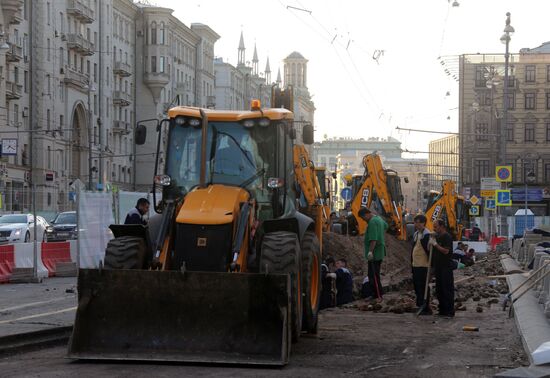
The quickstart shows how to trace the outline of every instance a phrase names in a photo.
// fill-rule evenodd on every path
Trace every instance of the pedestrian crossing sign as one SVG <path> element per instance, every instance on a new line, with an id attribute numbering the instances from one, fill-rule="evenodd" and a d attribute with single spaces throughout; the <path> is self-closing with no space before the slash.
<path id="1" fill-rule="evenodd" d="M 512 205 L 511 192 L 510 190 L 497 190 L 495 191 L 496 197 L 496 206 L 510 206 Z"/>
<path id="2" fill-rule="evenodd" d="M 494 198 L 487 198 L 485 202 L 485 207 L 487 210 L 494 211 L 496 208 L 496 202 Z"/>

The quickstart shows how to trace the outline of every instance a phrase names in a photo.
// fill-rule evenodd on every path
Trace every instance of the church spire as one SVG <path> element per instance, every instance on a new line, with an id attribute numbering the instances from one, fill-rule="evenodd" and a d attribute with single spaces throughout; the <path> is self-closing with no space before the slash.
<path id="1" fill-rule="evenodd" d="M 240 39 L 239 43 L 238 52 L 238 65 L 245 65 L 245 50 L 246 50 L 244 42 L 243 32 L 241 31 Z"/>
<path id="2" fill-rule="evenodd" d="M 265 73 L 265 77 L 266 81 L 267 84 L 271 84 L 271 72 L 269 60 L 269 57 L 267 57 L 266 65 L 264 73 Z"/>
<path id="3" fill-rule="evenodd" d="M 279 85 L 281 85 L 282 81 L 281 76 L 281 72 L 279 67 L 278 70 L 276 82 Z"/>
<path id="4" fill-rule="evenodd" d="M 253 74 L 257 76 L 258 76 L 259 72 L 259 61 L 257 52 L 256 43 L 254 46 L 254 50 L 252 62 Z"/>

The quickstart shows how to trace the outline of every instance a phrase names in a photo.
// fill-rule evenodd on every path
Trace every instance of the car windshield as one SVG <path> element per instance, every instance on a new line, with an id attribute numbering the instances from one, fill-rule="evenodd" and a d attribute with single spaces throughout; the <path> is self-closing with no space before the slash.
<path id="1" fill-rule="evenodd" d="M 27 223 L 27 216 L 25 215 L 5 215 L 0 217 L 0 224 L 20 223 Z"/>
<path id="2" fill-rule="evenodd" d="M 207 150 L 206 179 L 208 183 L 242 186 L 255 191 L 258 198 L 260 193 L 264 194 L 265 178 L 273 174 L 275 168 L 269 164 L 275 161 L 276 141 L 275 127 L 264 127 L 256 126 L 248 129 L 238 122 L 210 122 L 207 137 Z M 174 126 L 171 130 L 167 161 L 167 172 L 175 186 L 180 187 L 185 193 L 199 183 L 200 173 L 200 161 L 201 129 L 192 127 Z"/>
<path id="3" fill-rule="evenodd" d="M 55 219 L 53 223 L 56 224 L 76 224 L 76 214 L 74 213 L 60 213 Z"/>

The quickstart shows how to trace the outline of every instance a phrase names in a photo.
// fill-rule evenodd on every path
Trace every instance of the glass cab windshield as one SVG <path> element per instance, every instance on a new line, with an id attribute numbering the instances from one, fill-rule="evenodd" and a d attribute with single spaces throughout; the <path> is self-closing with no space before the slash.
<path id="1" fill-rule="evenodd" d="M 208 184 L 221 184 L 245 187 L 254 192 L 258 201 L 267 200 L 266 177 L 274 176 L 276 167 L 272 166 L 276 159 L 276 128 L 271 126 L 264 127 L 256 126 L 248 128 L 237 122 L 209 122 L 206 147 L 206 180 Z M 201 140 L 201 129 L 188 126 L 182 126 L 174 125 L 170 131 L 169 143 L 167 151 L 167 174 L 171 177 L 173 185 L 179 188 L 182 193 L 186 193 L 199 183 L 200 178 Z"/>

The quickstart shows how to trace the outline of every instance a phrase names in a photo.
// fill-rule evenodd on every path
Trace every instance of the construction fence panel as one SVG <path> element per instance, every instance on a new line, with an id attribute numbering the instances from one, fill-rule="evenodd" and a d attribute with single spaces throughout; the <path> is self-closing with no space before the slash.
<path id="1" fill-rule="evenodd" d="M 114 223 L 113 208 L 113 198 L 112 193 L 106 192 L 81 192 L 78 199 L 79 239 L 78 243 L 79 247 L 79 268 L 97 268 L 100 261 L 104 259 L 106 244 L 114 237 L 108 226 Z"/>

